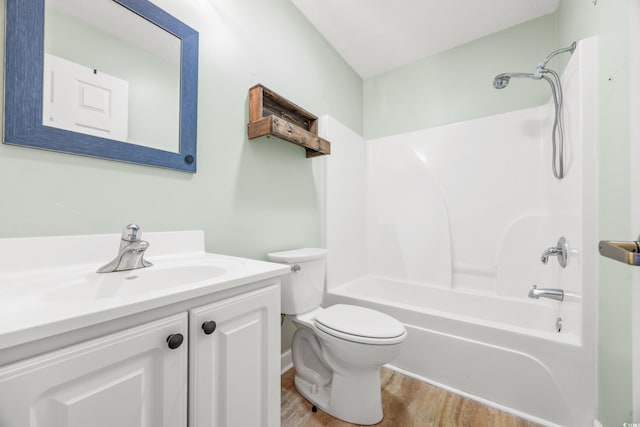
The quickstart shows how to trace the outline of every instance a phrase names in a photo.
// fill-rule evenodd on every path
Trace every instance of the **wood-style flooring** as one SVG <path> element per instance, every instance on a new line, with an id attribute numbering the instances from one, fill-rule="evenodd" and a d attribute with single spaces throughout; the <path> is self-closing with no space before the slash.
<path id="1" fill-rule="evenodd" d="M 406 376 L 392 370 L 383 368 L 381 374 L 383 412 L 385 418 L 375 426 L 383 427 L 538 427 L 538 425 L 510 414 Z M 355 425 L 334 418 L 320 410 L 312 412 L 312 405 L 297 392 L 294 385 L 294 369 L 290 369 L 281 377 L 281 427 L 346 427 Z"/>

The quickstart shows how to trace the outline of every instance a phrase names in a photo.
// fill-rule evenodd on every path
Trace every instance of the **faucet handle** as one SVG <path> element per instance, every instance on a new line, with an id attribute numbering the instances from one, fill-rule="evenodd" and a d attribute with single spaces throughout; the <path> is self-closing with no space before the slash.
<path id="1" fill-rule="evenodd" d="M 134 242 L 140 240 L 141 235 L 142 233 L 140 228 L 137 224 L 133 223 L 128 225 L 123 229 L 121 237 L 122 240 L 130 242 Z"/>
<path id="2" fill-rule="evenodd" d="M 542 253 L 541 257 L 541 261 L 543 264 L 547 264 L 549 256 L 556 256 L 559 263 L 561 267 L 565 268 L 566 267 L 569 254 L 569 246 L 567 241 L 563 236 L 557 241 L 557 246 L 549 248 Z"/>

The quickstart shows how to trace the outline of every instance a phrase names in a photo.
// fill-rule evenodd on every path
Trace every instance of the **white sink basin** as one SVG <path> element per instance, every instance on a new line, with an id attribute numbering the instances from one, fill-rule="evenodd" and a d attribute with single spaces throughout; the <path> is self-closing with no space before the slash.
<path id="1" fill-rule="evenodd" d="M 168 266 L 155 265 L 151 267 L 121 272 L 105 273 L 93 273 L 79 274 L 74 277 L 67 277 L 61 285 L 46 289 L 41 295 L 41 301 L 49 302 L 89 301 L 108 298 L 116 298 L 144 293 L 152 293 L 175 288 L 191 287 L 216 278 L 241 265 L 239 261 L 218 260 L 211 264 L 180 265 Z"/>
<path id="2" fill-rule="evenodd" d="M 178 262 L 171 260 L 161 260 L 153 266 L 129 271 L 106 273 L 96 273 L 93 268 L 51 271 L 46 274 L 22 275 L 0 280 L 0 300 L 16 302 L 20 300 L 20 304 L 10 304 L 17 310 L 36 304 L 89 302 L 113 298 L 135 297 L 143 294 L 147 296 L 174 289 L 187 289 L 220 279 L 223 275 L 240 269 L 243 264 L 241 260 L 221 258 L 202 258 L 194 260 L 185 260 Z M 11 307 L 3 307 L 3 309 L 13 311 Z"/>

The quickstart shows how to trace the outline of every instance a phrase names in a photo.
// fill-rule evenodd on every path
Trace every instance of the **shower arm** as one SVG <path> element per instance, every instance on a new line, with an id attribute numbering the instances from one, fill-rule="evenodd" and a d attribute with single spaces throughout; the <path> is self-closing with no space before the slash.
<path id="1" fill-rule="evenodd" d="M 546 64 L 554 57 L 559 54 L 565 53 L 566 52 L 570 52 L 572 55 L 576 48 L 576 42 L 574 41 L 570 46 L 558 49 L 552 52 L 539 63 L 537 66 L 536 78 L 540 78 L 543 72 L 547 72 Z"/>

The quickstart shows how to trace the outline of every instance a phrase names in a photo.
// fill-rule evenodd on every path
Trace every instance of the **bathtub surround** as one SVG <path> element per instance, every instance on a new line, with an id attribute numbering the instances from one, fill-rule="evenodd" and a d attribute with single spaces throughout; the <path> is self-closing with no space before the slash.
<path id="1" fill-rule="evenodd" d="M 552 104 L 391 136 L 364 141 L 330 118 L 325 118 L 327 137 L 340 142 L 327 162 L 327 249 L 341 251 L 338 257 L 329 257 L 326 304 L 347 303 L 364 305 L 397 317 L 409 330 L 406 346 L 393 365 L 431 381 L 461 390 L 551 424 L 574 426 L 589 424 L 596 415 L 595 316 L 595 285 L 597 252 L 595 175 L 595 90 L 590 83 L 596 80 L 595 39 L 581 40 L 563 75 L 567 166 L 565 179 L 558 181 L 548 167 L 552 148 L 550 130 L 555 110 Z M 541 254 L 563 235 L 570 244 L 566 269 L 555 262 L 542 264 Z M 566 296 L 563 302 L 527 297 L 534 284 L 541 288 L 562 288 Z M 366 200 L 348 200 L 354 194 L 366 194 Z M 364 236 L 365 243 L 352 243 L 354 236 Z M 359 214 L 362 225 L 349 234 L 349 228 L 356 226 Z M 360 253 L 358 244 L 366 246 L 365 254 Z M 350 177 L 347 187 L 339 185 Z"/>
<path id="2" fill-rule="evenodd" d="M 599 240 L 607 240 L 617 235 L 622 240 L 632 240 L 637 236 L 639 228 L 630 215 L 631 170 L 635 170 L 637 156 L 630 155 L 630 117 L 637 117 L 637 111 L 629 115 L 630 95 L 629 56 L 637 53 L 638 35 L 633 36 L 630 49 L 629 27 L 637 27 L 637 12 L 629 13 L 634 2 L 628 0 L 598 1 L 567 0 L 561 2 L 555 14 L 473 42 L 382 75 L 364 81 L 364 119 L 365 135 L 370 138 L 387 136 L 517 109 L 544 104 L 547 100 L 534 82 L 517 90 L 518 94 L 496 91 L 480 82 L 491 78 L 507 64 L 509 69 L 525 69 L 531 63 L 522 59 L 536 52 L 539 59 L 553 49 L 568 45 L 571 41 L 597 36 L 597 77 L 592 84 L 598 91 L 596 124 L 598 177 L 597 184 Z M 632 415 L 632 354 L 631 338 L 632 312 L 638 312 L 632 306 L 631 269 L 606 259 L 596 259 L 600 273 L 597 278 L 598 310 L 598 416 L 604 425 L 611 426 L 637 421 Z M 560 63 L 555 69 L 563 69 Z"/>

